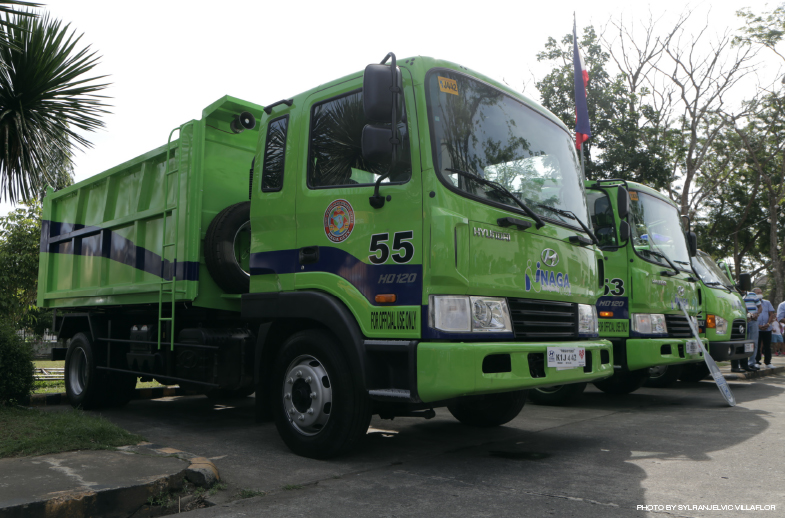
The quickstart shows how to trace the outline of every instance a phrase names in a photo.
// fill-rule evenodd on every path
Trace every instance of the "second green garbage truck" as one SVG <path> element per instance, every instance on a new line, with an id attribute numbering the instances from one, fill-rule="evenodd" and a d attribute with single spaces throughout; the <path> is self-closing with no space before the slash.
<path id="1" fill-rule="evenodd" d="M 433 417 L 435 407 L 445 406 L 461 423 L 493 427 L 512 420 L 525 404 L 526 390 L 537 386 L 598 381 L 613 374 L 612 344 L 599 336 L 595 303 L 604 288 L 603 256 L 594 242 L 579 163 L 569 130 L 551 113 L 507 87 L 454 63 L 419 56 L 398 61 L 390 54 L 383 62 L 264 107 L 226 96 L 204 110 L 201 117 L 176 128 L 166 145 L 45 198 L 41 244 L 38 305 L 57 309 L 55 327 L 64 341 L 66 391 L 73 406 L 96 407 L 128 403 L 138 378 L 189 387 L 220 398 L 255 393 L 258 417 L 272 417 L 284 442 L 299 455 L 325 458 L 345 452 L 365 434 L 372 415 Z"/>
<path id="2" fill-rule="evenodd" d="M 596 387 L 609 394 L 627 394 L 640 388 L 647 379 L 651 367 L 663 365 L 679 365 L 703 361 L 703 355 L 679 304 L 685 304 L 690 315 L 697 316 L 699 309 L 699 293 L 690 260 L 697 251 L 695 235 L 684 231 L 676 205 L 664 195 L 646 186 L 631 181 L 586 181 L 588 203 L 594 229 L 603 253 L 604 271 L 604 293 L 596 301 L 600 336 L 612 341 L 614 352 L 614 376 L 594 383 Z M 585 384 L 568 385 L 536 388 L 530 392 L 530 400 L 542 404 L 568 404 L 584 390 Z"/>

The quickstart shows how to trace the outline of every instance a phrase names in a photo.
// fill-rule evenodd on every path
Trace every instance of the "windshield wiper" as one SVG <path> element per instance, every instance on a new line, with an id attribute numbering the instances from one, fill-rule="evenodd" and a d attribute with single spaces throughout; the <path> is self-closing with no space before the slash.
<path id="1" fill-rule="evenodd" d="M 691 263 L 684 261 L 676 260 L 673 262 L 686 265 L 691 265 Z"/>
<path id="2" fill-rule="evenodd" d="M 728 290 L 729 293 L 733 293 L 732 292 L 727 286 L 720 282 L 714 281 L 710 281 L 712 282 L 705 282 L 706 285 L 711 286 L 720 286 L 725 289 Z"/>
<path id="3" fill-rule="evenodd" d="M 681 272 L 670 259 L 664 253 L 657 251 L 649 249 L 641 252 L 647 253 L 661 257 L 668 263 L 671 268 L 673 268 L 674 272 L 663 271 L 661 274 L 671 276 L 677 275 Z"/>
<path id="4" fill-rule="evenodd" d="M 478 175 L 457 169 L 451 168 L 447 168 L 444 170 L 456 173 L 475 180 L 481 183 L 494 188 L 506 194 L 530 217 L 534 220 L 538 229 L 546 225 L 539 216 L 535 213 L 518 198 L 502 185 L 496 182 L 484 178 Z"/>
<path id="5" fill-rule="evenodd" d="M 541 204 L 537 206 L 546 209 L 576 221 L 592 240 L 595 245 L 600 246 L 600 244 L 597 238 L 593 233 L 573 212 Z"/>

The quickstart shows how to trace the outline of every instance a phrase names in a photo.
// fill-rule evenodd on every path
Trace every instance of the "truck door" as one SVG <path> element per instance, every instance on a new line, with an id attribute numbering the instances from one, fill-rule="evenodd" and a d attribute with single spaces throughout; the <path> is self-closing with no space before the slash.
<path id="1" fill-rule="evenodd" d="M 362 75 L 348 81 L 312 94 L 303 110 L 303 119 L 308 118 L 301 148 L 301 176 L 305 181 L 299 182 L 296 204 L 299 263 L 295 275 L 296 289 L 321 289 L 341 299 L 353 313 L 366 336 L 419 337 L 422 296 L 422 188 L 416 123 L 399 123 L 403 143 L 391 175 L 380 185 L 380 193 L 387 201 L 382 209 L 374 209 L 369 202 L 376 179 L 390 168 L 390 162 L 372 163 L 362 159 L 361 136 L 365 121 L 363 110 Z M 410 75 L 404 70 L 405 105 L 408 121 L 416 121 Z"/>

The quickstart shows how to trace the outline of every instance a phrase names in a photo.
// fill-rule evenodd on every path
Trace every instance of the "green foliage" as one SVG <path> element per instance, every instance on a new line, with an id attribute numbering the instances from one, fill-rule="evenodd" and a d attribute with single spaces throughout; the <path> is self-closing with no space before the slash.
<path id="1" fill-rule="evenodd" d="M 661 128 L 659 110 L 644 101 L 651 93 L 646 87 L 632 93 L 626 85 L 624 73 L 612 76 L 606 71 L 610 55 L 602 46 L 593 26 L 585 27 L 579 43 L 590 78 L 587 90 L 587 98 L 592 137 L 583 147 L 587 156 L 586 173 L 588 179 L 619 178 L 636 181 L 660 189 L 668 186 L 671 151 L 668 146 L 669 141 Z M 573 34 L 566 34 L 559 43 L 554 38 L 549 38 L 543 51 L 537 54 L 537 61 L 554 61 L 554 69 L 537 83 L 543 105 L 555 114 L 571 129 L 575 124 L 574 91 Z"/>
<path id="2" fill-rule="evenodd" d="M 0 292 L 0 315 L 14 325 L 18 329 L 47 326 L 51 320 L 46 318 L 46 312 L 35 307 L 37 288 L 41 223 L 41 206 L 34 204 L 21 207 L 11 212 L 5 217 L 0 217 L 0 284 L 3 288 Z"/>
<path id="3" fill-rule="evenodd" d="M 734 44 L 756 43 L 762 45 L 776 53 L 780 58 L 785 59 L 775 48 L 785 35 L 785 4 L 781 4 L 776 8 L 769 12 L 765 12 L 761 15 L 756 15 L 748 8 L 741 9 L 735 14 L 744 20 L 745 25 L 739 30 L 742 33 L 734 38 Z"/>
<path id="4" fill-rule="evenodd" d="M 0 1 L 0 14 L 8 15 L 27 16 L 36 16 L 32 13 L 18 10 L 16 7 L 40 7 L 41 4 L 27 2 L 15 0 Z M 9 28 L 19 28 L 16 24 L 11 23 L 7 20 L 0 19 L 0 48 L 18 50 L 22 50 L 12 42 L 9 41 L 7 32 Z"/>
<path id="5" fill-rule="evenodd" d="M 267 494 L 263 491 L 248 489 L 241 489 L 238 493 L 238 497 L 242 499 L 255 497 L 260 496 L 264 496 Z"/>
<path id="6" fill-rule="evenodd" d="M 19 338 L 13 327 L 0 320 L 0 406 L 18 404 L 30 394 L 34 384 L 32 354 L 32 349 Z"/>
<path id="7" fill-rule="evenodd" d="M 84 77 L 98 64 L 98 58 L 89 46 L 79 49 L 80 38 L 67 25 L 46 15 L 39 17 L 16 15 L 6 15 L 8 41 L 22 51 L 0 47 L 0 62 L 4 65 L 0 70 L 0 143 L 0 190 L 3 198 L 15 203 L 40 196 L 46 185 L 58 188 L 70 182 L 72 168 L 71 155 L 74 148 L 92 146 L 80 132 L 96 130 L 105 124 L 98 118 L 107 112 L 104 98 L 99 92 L 108 85 L 96 83 L 101 77 Z"/>
<path id="8" fill-rule="evenodd" d="M 72 409 L 56 412 L 6 407 L 0 407 L 0 458 L 11 457 L 40 455 L 77 450 L 110 450 L 116 447 L 140 443 L 144 438 L 126 431 L 103 418 L 91 415 L 80 410 Z"/>

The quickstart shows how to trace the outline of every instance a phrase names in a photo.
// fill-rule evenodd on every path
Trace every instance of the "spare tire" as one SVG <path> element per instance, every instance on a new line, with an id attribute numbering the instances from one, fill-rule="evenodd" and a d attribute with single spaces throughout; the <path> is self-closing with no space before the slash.
<path id="1" fill-rule="evenodd" d="M 250 202 L 246 201 L 227 207 L 216 216 L 208 227 L 204 242 L 204 250 L 206 266 L 211 276 L 218 286 L 226 292 L 234 294 L 248 293 L 250 288 Z"/>

